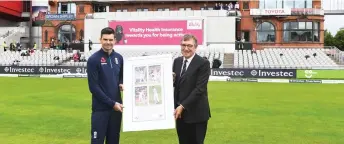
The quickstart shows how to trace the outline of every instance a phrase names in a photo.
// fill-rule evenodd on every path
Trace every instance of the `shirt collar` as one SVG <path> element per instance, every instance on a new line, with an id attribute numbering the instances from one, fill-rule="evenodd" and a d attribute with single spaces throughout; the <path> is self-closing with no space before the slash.
<path id="1" fill-rule="evenodd" d="M 183 58 L 183 63 L 185 60 L 189 61 L 187 62 L 190 63 L 194 57 L 196 53 L 194 53 L 191 57 L 187 59 L 184 57 Z"/>
<path id="2" fill-rule="evenodd" d="M 110 55 L 106 52 L 102 49 L 104 48 L 101 48 L 100 51 L 107 56 L 111 56 L 115 54 L 115 50 L 113 48 L 112 51 L 110 54 Z"/>

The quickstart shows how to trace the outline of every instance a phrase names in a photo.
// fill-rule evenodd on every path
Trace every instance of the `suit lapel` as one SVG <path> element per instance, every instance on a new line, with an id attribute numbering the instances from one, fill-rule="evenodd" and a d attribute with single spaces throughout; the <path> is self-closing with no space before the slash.
<path id="1" fill-rule="evenodd" d="M 180 79 L 180 83 L 184 82 L 184 81 L 189 74 L 191 70 L 192 71 L 195 67 L 198 59 L 198 55 L 196 53 L 195 55 L 191 61 L 185 73 Z"/>

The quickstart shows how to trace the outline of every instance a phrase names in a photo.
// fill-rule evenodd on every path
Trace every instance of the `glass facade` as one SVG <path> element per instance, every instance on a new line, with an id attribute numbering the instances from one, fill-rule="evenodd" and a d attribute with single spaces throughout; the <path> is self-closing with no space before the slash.
<path id="1" fill-rule="evenodd" d="M 260 0 L 259 3 L 259 8 L 262 9 L 269 9 L 286 8 L 312 8 L 312 0 Z"/>
<path id="2" fill-rule="evenodd" d="M 272 23 L 268 22 L 264 22 L 260 24 L 259 24 L 257 28 L 257 42 L 275 42 L 275 27 Z"/>
<path id="3" fill-rule="evenodd" d="M 319 42 L 319 34 L 320 32 L 319 27 L 320 23 L 318 22 L 285 22 L 283 25 L 283 41 L 286 42 Z"/>

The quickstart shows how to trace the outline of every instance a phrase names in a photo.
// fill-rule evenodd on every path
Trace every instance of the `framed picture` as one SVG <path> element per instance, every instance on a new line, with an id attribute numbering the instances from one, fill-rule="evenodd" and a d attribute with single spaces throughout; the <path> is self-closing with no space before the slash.
<path id="1" fill-rule="evenodd" d="M 173 78 L 172 75 L 172 61 L 173 63 L 172 55 L 162 55 L 135 57 L 125 60 L 124 65 L 124 72 L 123 85 L 124 83 L 123 102 L 124 107 L 123 114 L 123 132 L 166 129 L 171 129 L 175 128 L 175 122 L 173 114 L 174 112 Z"/>

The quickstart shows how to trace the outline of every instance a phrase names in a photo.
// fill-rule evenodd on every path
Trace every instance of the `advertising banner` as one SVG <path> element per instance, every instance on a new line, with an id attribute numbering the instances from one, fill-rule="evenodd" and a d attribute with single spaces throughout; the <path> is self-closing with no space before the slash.
<path id="1" fill-rule="evenodd" d="M 250 9 L 250 15 L 253 16 L 271 16 L 269 15 L 280 16 L 291 15 L 291 9 Z"/>
<path id="2" fill-rule="evenodd" d="M 48 6 L 32 6 L 32 26 L 42 26 L 45 22 L 45 18 L 48 11 Z"/>
<path id="3" fill-rule="evenodd" d="M 297 78 L 300 79 L 344 79 L 344 70 L 297 70 Z"/>
<path id="4" fill-rule="evenodd" d="M 139 21 L 109 21 L 109 27 L 113 28 L 116 34 L 115 36 L 117 45 L 180 45 L 181 38 L 185 34 L 192 34 L 196 37 L 198 41 L 198 45 L 203 45 L 204 25 L 204 19 L 194 19 L 192 20 L 173 20 Z"/>
<path id="5" fill-rule="evenodd" d="M 309 80 L 305 79 L 307 80 L 299 79 L 292 79 L 288 81 L 290 82 L 288 83 L 322 83 L 322 80 Z"/>
<path id="6" fill-rule="evenodd" d="M 18 77 L 40 77 L 40 75 L 38 74 L 19 74 Z"/>
<path id="7" fill-rule="evenodd" d="M 294 69 L 246 69 L 224 68 L 220 68 L 218 69 L 211 69 L 211 75 L 214 76 L 225 76 L 233 78 L 296 78 L 296 70 Z M 0 66 L 0 74 L 26 74 L 32 76 L 36 74 L 87 74 L 87 69 L 86 67 L 64 66 Z M 22 75 L 25 76 L 27 75 Z M 75 76 L 70 76 L 73 77 Z"/>
<path id="8" fill-rule="evenodd" d="M 214 76 L 226 76 L 236 78 L 296 78 L 296 70 L 294 69 L 245 69 L 227 68 L 221 68 L 217 69 L 212 69 L 211 71 L 211 75 Z"/>
<path id="9" fill-rule="evenodd" d="M 227 79 L 227 81 L 234 82 L 258 82 L 258 79 L 254 79 L 240 78 L 236 78 L 232 79 Z"/>
<path id="10" fill-rule="evenodd" d="M 0 66 L 0 74 L 27 74 L 25 75 L 20 75 L 23 76 L 32 76 L 35 74 L 67 74 L 71 73 L 78 74 L 86 74 L 87 72 L 87 71 L 86 67 L 81 67 L 63 66 Z"/>
<path id="11" fill-rule="evenodd" d="M 75 16 L 75 14 L 71 13 L 67 14 L 46 14 L 45 16 L 45 20 L 54 20 L 67 21 L 71 21 L 76 19 Z"/>

